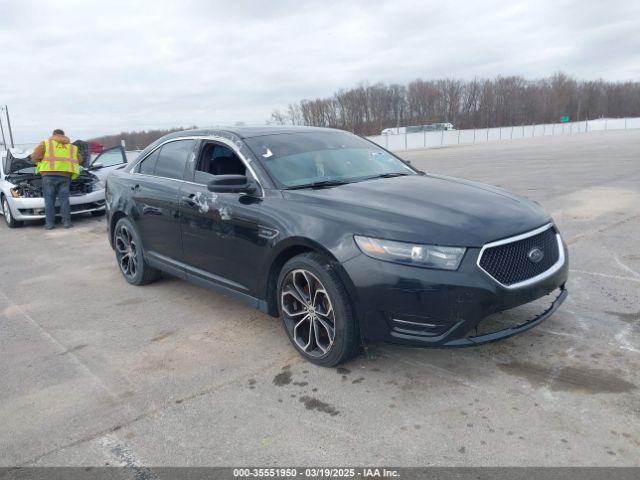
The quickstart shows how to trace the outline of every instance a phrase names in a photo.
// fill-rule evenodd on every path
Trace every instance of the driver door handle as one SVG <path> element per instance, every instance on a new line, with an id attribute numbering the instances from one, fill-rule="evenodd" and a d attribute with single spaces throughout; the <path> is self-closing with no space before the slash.
<path id="1" fill-rule="evenodd" d="M 195 202 L 196 194 L 191 194 L 191 195 L 183 197 L 183 199 L 188 206 L 192 207 L 196 207 L 197 205 L 196 200 Z"/>

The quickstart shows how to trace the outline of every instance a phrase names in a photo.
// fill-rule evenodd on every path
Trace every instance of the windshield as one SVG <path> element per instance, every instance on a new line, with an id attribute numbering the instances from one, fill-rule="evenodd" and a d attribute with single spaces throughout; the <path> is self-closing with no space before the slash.
<path id="1" fill-rule="evenodd" d="M 417 173 L 397 158 L 371 142 L 346 132 L 334 131 L 336 132 L 311 132 L 267 135 L 244 139 L 246 143 L 277 183 L 286 188 L 308 185 L 323 182 L 349 182 L 389 175 L 411 175 Z"/>

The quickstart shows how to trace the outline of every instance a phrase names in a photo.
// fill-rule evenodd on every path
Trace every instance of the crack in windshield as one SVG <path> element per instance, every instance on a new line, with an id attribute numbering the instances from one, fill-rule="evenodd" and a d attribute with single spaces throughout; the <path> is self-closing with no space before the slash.
<path id="1" fill-rule="evenodd" d="M 375 179 L 420 174 L 416 170 L 400 159 L 374 143 L 346 132 L 338 131 L 323 131 L 321 132 L 307 132 L 267 135 L 246 138 L 245 141 L 256 157 L 279 187 L 283 189 L 312 188 L 322 188 Z"/>

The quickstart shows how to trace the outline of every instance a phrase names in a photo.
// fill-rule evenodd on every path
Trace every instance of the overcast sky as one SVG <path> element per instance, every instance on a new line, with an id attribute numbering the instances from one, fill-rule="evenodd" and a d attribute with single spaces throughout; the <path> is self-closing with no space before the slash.
<path id="1" fill-rule="evenodd" d="M 560 70 L 583 79 L 640 80 L 640 2 L 629 0 L 533 1 L 462 1 L 454 2 L 418 0 L 367 1 L 239 0 L 224 2 L 202 0 L 95 2 L 83 0 L 29 1 L 0 0 L 0 104 L 9 104 L 16 143 L 34 142 L 47 136 L 53 128 L 64 128 L 73 139 L 128 130 L 189 125 L 264 124 L 273 110 L 299 100 L 329 95 L 339 88 L 353 86 L 361 82 L 407 82 L 414 79 L 491 77 L 499 74 L 541 78 Z"/>

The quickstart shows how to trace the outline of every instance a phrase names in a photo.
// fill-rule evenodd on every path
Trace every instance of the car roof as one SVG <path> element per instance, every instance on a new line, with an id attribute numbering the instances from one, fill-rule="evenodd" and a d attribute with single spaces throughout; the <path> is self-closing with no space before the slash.
<path id="1" fill-rule="evenodd" d="M 175 138 L 185 136 L 213 136 L 222 133 L 228 133 L 233 134 L 241 138 L 248 138 L 268 135 L 296 133 L 325 132 L 343 132 L 342 130 L 320 127 L 298 126 L 261 126 L 253 127 L 245 126 L 239 127 L 213 127 L 209 128 L 185 130 L 168 135 L 163 138 Z"/>
<path id="2" fill-rule="evenodd" d="M 143 159 L 152 151 L 162 144 L 170 140 L 179 139 L 183 137 L 231 137 L 243 139 L 270 135 L 300 133 L 325 132 L 337 132 L 348 133 L 343 130 L 319 127 L 299 126 L 260 126 L 256 127 L 242 126 L 236 126 L 234 127 L 217 127 L 193 129 L 180 131 L 168 134 L 156 140 L 145 148 L 136 159 L 132 161 L 132 166 L 136 164 L 138 159 Z"/>

